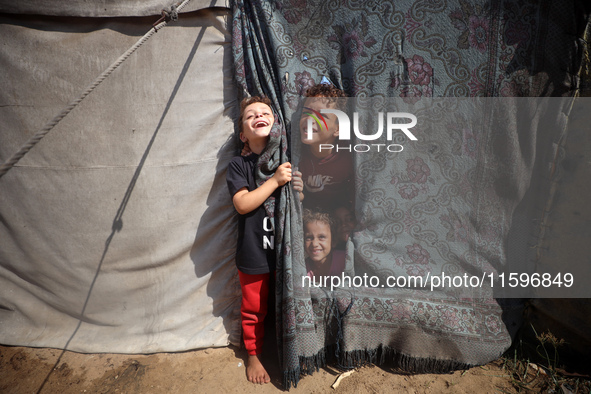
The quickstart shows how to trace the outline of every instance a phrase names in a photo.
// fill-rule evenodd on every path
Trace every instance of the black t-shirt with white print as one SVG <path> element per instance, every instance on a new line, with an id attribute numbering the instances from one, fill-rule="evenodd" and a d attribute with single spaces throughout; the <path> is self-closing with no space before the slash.
<path id="1" fill-rule="evenodd" d="M 268 273 L 275 270 L 275 260 L 274 241 L 271 218 L 268 218 L 263 205 L 244 215 L 239 215 L 239 227 L 236 254 L 236 262 L 238 270 L 246 274 L 254 275 Z M 235 157 L 229 162 L 226 179 L 231 197 L 244 186 L 250 191 L 256 189 L 255 174 L 256 165 L 259 157 L 256 153 L 245 157 L 241 156 Z M 278 190 L 274 192 L 278 194 Z"/>

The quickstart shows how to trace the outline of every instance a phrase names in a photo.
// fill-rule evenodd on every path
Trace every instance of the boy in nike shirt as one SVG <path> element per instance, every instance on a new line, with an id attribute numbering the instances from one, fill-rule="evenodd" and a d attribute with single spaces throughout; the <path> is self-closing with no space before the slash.
<path id="1" fill-rule="evenodd" d="M 320 114 L 321 109 L 339 109 L 339 101 L 346 97 L 343 91 L 330 84 L 317 84 L 307 90 L 303 109 L 299 124 L 300 138 L 303 145 L 302 153 L 299 164 L 299 171 L 294 171 L 293 189 L 298 192 L 305 208 L 329 212 L 338 206 L 350 204 L 353 198 L 353 175 L 352 158 L 350 152 L 342 150 L 337 150 L 339 130 L 338 120 L 335 114 Z M 308 123 L 311 118 L 315 119 L 311 122 L 312 134 L 308 134 Z"/>

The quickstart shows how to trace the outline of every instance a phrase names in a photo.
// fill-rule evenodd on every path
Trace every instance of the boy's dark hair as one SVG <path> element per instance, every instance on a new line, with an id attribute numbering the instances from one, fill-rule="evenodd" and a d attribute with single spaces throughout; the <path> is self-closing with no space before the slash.
<path id="1" fill-rule="evenodd" d="M 317 84 L 307 89 L 305 93 L 305 97 L 309 98 L 320 97 L 329 99 L 327 101 L 335 103 L 336 107 L 343 110 L 344 105 L 344 101 L 341 99 L 347 97 L 344 91 L 331 84 L 324 84 L 320 83 L 322 84 Z"/>
<path id="2" fill-rule="evenodd" d="M 238 121 L 239 132 L 242 132 L 242 127 L 244 112 L 246 107 L 252 104 L 257 103 L 262 103 L 268 105 L 272 111 L 271 101 L 268 97 L 264 96 L 254 96 L 245 98 L 241 101 L 240 108 L 240 113 Z"/>
<path id="3" fill-rule="evenodd" d="M 331 237 L 336 234 L 336 222 L 327 212 L 319 211 L 315 211 L 308 209 L 303 209 L 303 222 L 304 228 L 308 223 L 317 221 L 325 223 L 329 225 L 331 232 Z"/>
<path id="4" fill-rule="evenodd" d="M 347 97 L 344 91 L 338 88 L 331 84 L 316 84 L 306 90 L 305 97 L 332 97 L 336 98 L 343 97 Z"/>

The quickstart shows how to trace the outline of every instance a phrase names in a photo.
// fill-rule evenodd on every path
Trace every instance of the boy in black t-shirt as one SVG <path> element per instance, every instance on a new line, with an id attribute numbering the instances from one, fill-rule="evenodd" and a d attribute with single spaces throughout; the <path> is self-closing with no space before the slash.
<path id="1" fill-rule="evenodd" d="M 257 188 L 255 180 L 255 171 L 259 155 L 265 148 L 269 139 L 269 134 L 274 123 L 274 118 L 268 98 L 255 96 L 242 100 L 239 122 L 240 138 L 253 154 L 246 156 L 235 156 L 228 165 L 227 182 L 234 206 L 239 214 L 239 232 L 236 255 L 236 260 L 242 291 L 242 299 L 241 312 L 244 343 L 248 354 L 247 377 L 250 382 L 261 384 L 270 382 L 270 378 L 260 360 L 262 350 L 264 331 L 264 320 L 267 310 L 267 300 L 269 289 L 270 274 L 275 270 L 275 258 L 271 219 L 267 218 L 263 203 L 282 186 L 291 180 L 291 165 L 288 161 L 279 166 L 273 176 Z"/>

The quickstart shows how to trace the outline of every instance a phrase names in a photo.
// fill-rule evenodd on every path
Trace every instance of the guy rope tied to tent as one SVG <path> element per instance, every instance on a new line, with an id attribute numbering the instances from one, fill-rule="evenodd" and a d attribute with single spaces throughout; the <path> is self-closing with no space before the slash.
<path id="1" fill-rule="evenodd" d="M 178 13 L 192 0 L 183 0 L 179 5 L 173 4 L 169 11 L 162 9 L 162 16 L 147 33 L 113 63 L 100 75 L 86 89 L 79 97 L 74 100 L 40 130 L 23 145 L 20 150 L 4 163 L 0 167 L 0 178 L 3 176 L 12 168 L 44 137 L 83 100 L 115 70 L 155 33 L 167 25 L 169 21 L 178 21 Z"/>

